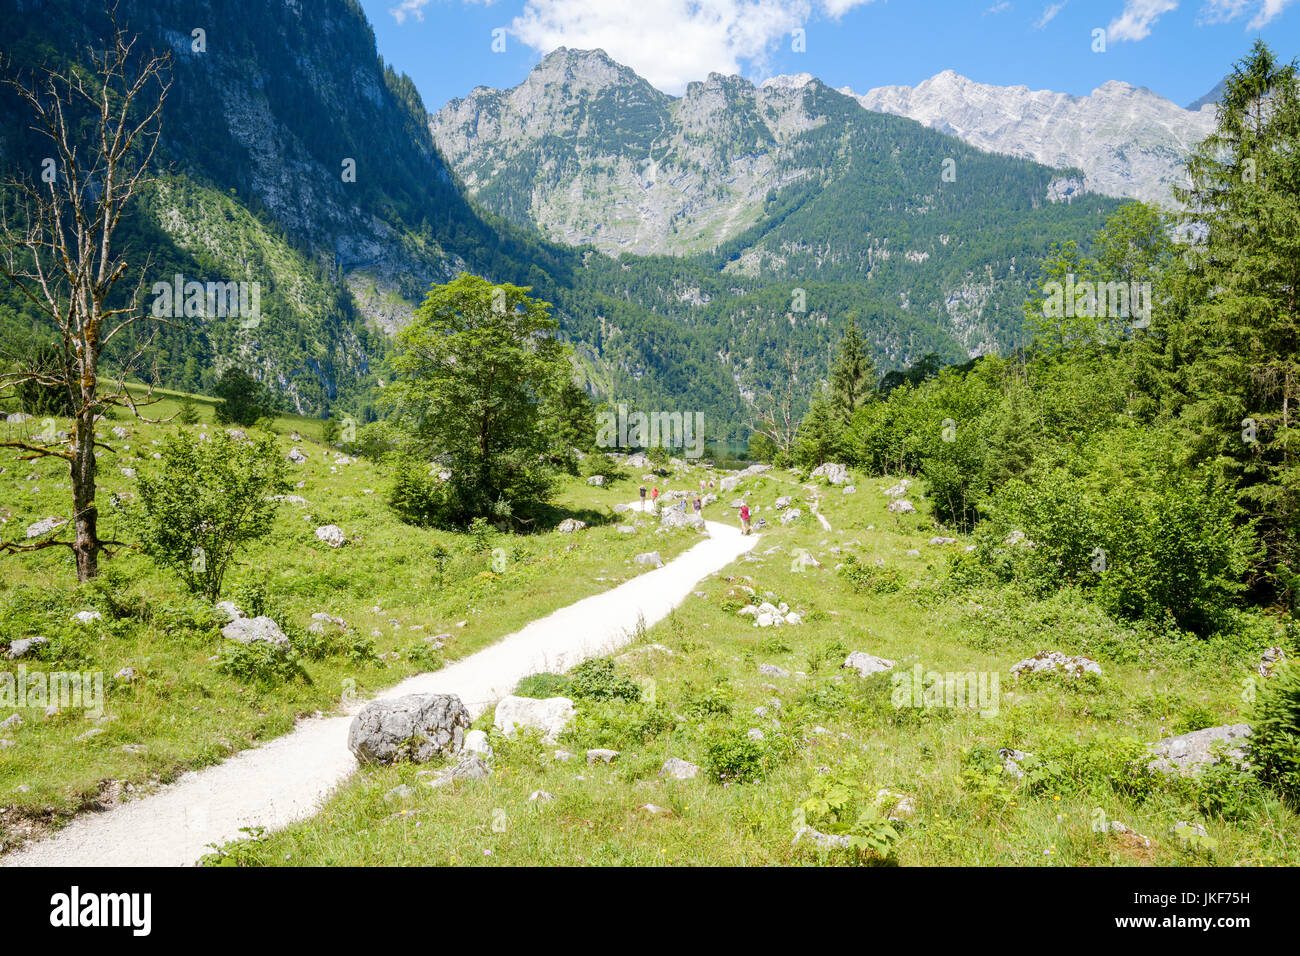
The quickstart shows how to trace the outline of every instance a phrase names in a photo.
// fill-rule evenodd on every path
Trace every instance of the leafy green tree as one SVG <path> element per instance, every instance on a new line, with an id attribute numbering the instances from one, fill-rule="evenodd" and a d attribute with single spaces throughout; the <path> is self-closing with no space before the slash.
<path id="1" fill-rule="evenodd" d="M 161 458 L 156 469 L 141 472 L 137 480 L 139 496 L 138 523 L 143 549 L 162 565 L 178 573 L 189 589 L 214 601 L 220 596 L 223 579 L 236 550 L 268 534 L 277 504 L 270 497 L 290 491 L 286 462 L 269 436 L 255 441 L 236 441 L 219 432 L 203 439 L 184 431 L 165 440 L 159 451 Z"/>
<path id="2" fill-rule="evenodd" d="M 199 419 L 199 415 L 196 403 L 190 398 L 187 397 L 182 400 L 177 419 L 182 425 L 191 426 L 197 423 Z"/>
<path id="3" fill-rule="evenodd" d="M 495 286 L 479 276 L 463 274 L 449 283 L 432 287 L 411 324 L 398 335 L 392 366 L 400 377 L 384 391 L 383 400 L 407 424 L 421 454 L 439 459 L 450 472 L 443 521 L 464 525 L 475 517 L 504 518 L 518 508 L 546 500 L 551 490 L 551 471 L 542 461 L 549 440 L 540 425 L 542 402 L 572 376 L 567 348 L 554 337 L 559 325 L 549 314 L 550 304 L 528 297 L 530 289 L 507 284 Z"/>
<path id="4" fill-rule="evenodd" d="M 1280 64 L 1263 41 L 1258 42 L 1227 78 L 1215 130 L 1188 162 L 1189 187 L 1176 192 L 1187 207 L 1186 226 L 1205 235 L 1191 250 L 1190 282 L 1198 300 L 1184 333 L 1195 342 L 1184 378 L 1192 399 L 1183 415 L 1193 435 L 1197 456 L 1216 459 L 1237 484 L 1249 514 L 1255 518 L 1269 557 L 1255 583 L 1287 594 L 1294 605 L 1300 592 L 1300 433 L 1297 411 L 1300 400 L 1300 162 L 1300 84 L 1295 63 Z"/>
<path id="5" fill-rule="evenodd" d="M 798 429 L 794 452 L 795 461 L 804 466 L 814 467 L 838 457 L 841 445 L 842 426 L 833 409 L 830 401 L 825 398 L 818 398 L 812 402 Z"/>
<path id="6" fill-rule="evenodd" d="M 261 418 L 273 414 L 276 404 L 270 391 L 237 366 L 232 366 L 223 373 L 214 389 L 216 396 L 222 400 L 215 408 L 215 419 L 221 425 L 232 424 L 250 427 Z"/>
<path id="7" fill-rule="evenodd" d="M 327 445 L 331 445 L 335 443 L 339 440 L 341 433 L 341 427 L 338 421 L 332 417 L 324 420 L 321 427 L 322 442 Z"/>

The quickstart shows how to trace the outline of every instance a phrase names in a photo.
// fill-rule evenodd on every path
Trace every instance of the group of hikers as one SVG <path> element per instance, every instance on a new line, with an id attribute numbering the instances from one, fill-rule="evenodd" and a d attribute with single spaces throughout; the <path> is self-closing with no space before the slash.
<path id="1" fill-rule="evenodd" d="M 706 488 L 711 489 L 715 487 L 715 480 L 700 479 L 700 495 L 695 496 L 693 500 L 693 510 L 697 515 L 702 513 L 702 497 L 706 492 Z M 660 492 L 656 485 L 648 493 L 646 488 L 643 484 L 638 490 L 642 505 L 642 511 L 646 511 L 646 501 L 648 496 L 652 507 L 656 507 Z M 747 504 L 742 503 L 739 512 L 743 536 L 750 534 L 751 529 L 749 508 Z M 687 500 L 683 497 L 679 502 L 682 513 L 687 512 Z"/>

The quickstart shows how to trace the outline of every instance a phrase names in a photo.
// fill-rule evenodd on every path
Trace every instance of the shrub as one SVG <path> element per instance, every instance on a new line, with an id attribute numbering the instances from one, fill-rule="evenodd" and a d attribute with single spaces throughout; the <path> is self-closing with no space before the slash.
<path id="1" fill-rule="evenodd" d="M 883 801 L 890 798 L 887 791 L 877 797 L 870 794 L 854 773 L 817 776 L 811 783 L 809 796 L 797 804 L 792 816 L 793 825 L 796 829 L 807 826 L 827 835 L 848 836 L 851 851 L 879 861 L 893 858 L 900 835 L 882 808 Z"/>
<path id="2" fill-rule="evenodd" d="M 261 418 L 274 414 L 276 402 L 273 393 L 264 385 L 236 366 L 232 366 L 224 372 L 214 387 L 215 396 L 223 400 L 215 406 L 215 418 L 218 424 L 234 424 L 247 427 L 253 425 Z"/>
<path id="3" fill-rule="evenodd" d="M 248 644 L 230 643 L 220 651 L 216 665 L 218 670 L 238 680 L 266 689 L 296 680 L 311 684 L 310 678 L 301 666 L 296 652 L 285 650 L 268 642 L 261 641 Z"/>
<path id="4" fill-rule="evenodd" d="M 1247 757 L 1261 781 L 1278 791 L 1283 797 L 1294 804 L 1300 801 L 1300 664 L 1288 661 L 1277 668 L 1271 677 L 1267 678 L 1257 696 L 1253 710 L 1252 732 L 1247 749 Z"/>
<path id="5" fill-rule="evenodd" d="M 902 587 L 902 574 L 897 568 L 860 563 L 854 555 L 845 555 L 843 564 L 838 573 L 849 581 L 855 591 L 879 595 L 897 592 Z"/>
<path id="6" fill-rule="evenodd" d="M 238 547 L 268 534 L 277 503 L 269 500 L 272 495 L 288 492 L 287 465 L 270 437 L 251 442 L 237 442 L 218 432 L 206 442 L 184 432 L 166 440 L 160 449 L 161 459 L 158 470 L 141 474 L 137 480 L 139 492 L 138 524 L 143 547 L 160 564 L 177 572 L 190 590 L 214 601 L 219 597 L 225 573 Z"/>
<path id="7" fill-rule="evenodd" d="M 613 662 L 607 658 L 593 658 L 581 664 L 569 673 L 569 681 L 574 698 L 595 701 L 621 700 L 627 702 L 640 701 L 642 687 L 634 680 L 616 673 Z"/>
<path id="8" fill-rule="evenodd" d="M 763 774 L 766 762 L 766 750 L 761 742 L 749 738 L 743 730 L 727 729 L 715 732 L 707 746 L 705 760 L 707 770 L 713 778 L 719 782 L 745 783 L 756 779 Z"/>

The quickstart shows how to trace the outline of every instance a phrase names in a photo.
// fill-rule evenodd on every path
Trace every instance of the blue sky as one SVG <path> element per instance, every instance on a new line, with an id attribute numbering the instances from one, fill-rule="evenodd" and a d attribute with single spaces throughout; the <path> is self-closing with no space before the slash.
<path id="1" fill-rule="evenodd" d="M 412 77 L 431 110 L 479 85 L 514 87 L 550 49 L 600 47 L 669 93 L 679 94 L 687 81 L 705 78 L 710 71 L 737 73 L 756 81 L 781 73 L 809 72 L 834 87 L 849 86 L 859 93 L 880 85 L 914 84 L 947 68 L 981 82 L 1085 94 L 1112 78 L 1148 87 L 1183 106 L 1207 92 L 1259 35 L 1285 60 L 1300 56 L 1300 0 L 879 0 L 362 0 L 385 60 Z M 1095 30 L 1105 31 L 1105 52 L 1093 52 Z M 797 29 L 804 30 L 804 51 L 793 50 Z"/>

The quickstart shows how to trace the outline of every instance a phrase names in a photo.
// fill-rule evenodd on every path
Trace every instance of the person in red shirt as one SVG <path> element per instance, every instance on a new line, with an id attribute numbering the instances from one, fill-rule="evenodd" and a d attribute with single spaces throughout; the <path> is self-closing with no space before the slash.
<path id="1" fill-rule="evenodd" d="M 654 487 L 651 492 L 651 498 L 652 504 L 656 503 L 659 495 L 659 489 L 656 487 Z"/>
<path id="2" fill-rule="evenodd" d="M 742 534 L 747 536 L 750 532 L 750 511 L 747 504 L 743 504 L 740 509 L 740 516 L 742 527 Z"/>

